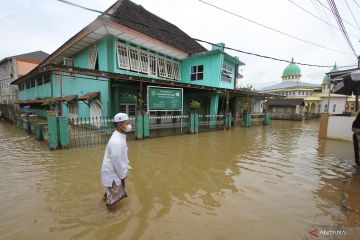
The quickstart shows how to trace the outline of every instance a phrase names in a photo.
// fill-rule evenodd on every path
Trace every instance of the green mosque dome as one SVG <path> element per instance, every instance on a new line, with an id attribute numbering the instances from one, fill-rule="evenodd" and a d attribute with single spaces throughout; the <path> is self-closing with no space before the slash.
<path id="1" fill-rule="evenodd" d="M 324 76 L 322 84 L 326 84 L 329 83 L 329 79 L 328 75 L 324 74 L 326 75 Z M 336 62 L 330 72 L 334 72 L 339 70 L 338 69 L 336 64 Z"/>
<path id="2" fill-rule="evenodd" d="M 292 57 L 291 63 L 284 69 L 282 77 L 283 79 L 286 78 L 284 79 L 291 77 L 291 76 L 295 76 L 300 77 L 301 75 L 301 70 L 299 66 L 295 63 L 293 58 Z"/>

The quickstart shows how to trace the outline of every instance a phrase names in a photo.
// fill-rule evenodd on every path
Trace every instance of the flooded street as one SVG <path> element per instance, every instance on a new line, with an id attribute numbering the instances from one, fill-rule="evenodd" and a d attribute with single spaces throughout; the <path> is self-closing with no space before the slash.
<path id="1" fill-rule="evenodd" d="M 0 239 L 28 239 L 30 235 L 38 239 L 309 239 L 308 233 L 313 227 L 324 226 L 339 228 L 360 226 L 360 174 L 353 169 L 352 142 L 318 140 L 318 121 L 306 122 L 274 121 L 267 127 L 238 128 L 230 130 L 129 142 L 129 159 L 132 166 L 127 181 L 129 197 L 119 203 L 116 211 L 108 211 L 101 199 L 104 191 L 100 181 L 100 169 L 105 146 L 88 148 L 79 148 L 50 152 L 45 146 L 12 125 L 0 121 L 0 177 Z"/>

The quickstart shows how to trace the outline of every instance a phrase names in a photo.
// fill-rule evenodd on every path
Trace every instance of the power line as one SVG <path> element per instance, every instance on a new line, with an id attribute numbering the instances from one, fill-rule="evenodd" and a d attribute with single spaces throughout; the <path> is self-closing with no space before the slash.
<path id="1" fill-rule="evenodd" d="M 353 52 L 357 60 L 358 57 L 357 54 L 355 50 L 347 33 L 345 26 L 344 26 L 341 18 L 335 3 L 334 0 L 327 0 L 329 5 L 338 24 L 345 38 L 345 39 Z"/>
<path id="2" fill-rule="evenodd" d="M 334 41 L 334 43 L 338 46 L 344 51 L 343 47 L 342 46 L 338 41 L 336 32 L 330 27 L 331 23 L 330 19 L 328 18 L 327 14 L 321 4 L 319 7 L 318 4 L 314 1 L 316 0 L 311 0 L 312 5 L 313 5 L 315 10 L 318 14 L 320 16 L 324 15 L 327 21 L 326 20 L 327 25 L 327 29 L 330 35 Z M 341 31 L 340 28 L 339 30 Z"/>
<path id="3" fill-rule="evenodd" d="M 353 14 L 353 12 L 352 12 L 350 7 L 349 6 L 347 0 L 345 0 L 345 2 L 347 6 L 347 7 L 351 14 L 354 20 L 354 21 L 359 28 L 359 25 L 356 19 Z"/>
<path id="4" fill-rule="evenodd" d="M 354 25 L 345 19 L 344 18 L 340 18 L 343 19 L 341 20 L 348 24 L 354 28 L 357 28 L 355 29 L 360 30 L 360 28 Z M 329 8 L 329 7 L 324 4 L 319 0 L 316 0 L 317 2 L 321 4 L 324 8 L 331 12 L 333 11 Z"/>
<path id="5" fill-rule="evenodd" d="M 354 3 L 360 8 L 360 7 L 359 3 L 356 2 L 358 1 L 353 0 Z"/>
<path id="6" fill-rule="evenodd" d="M 331 27 L 332 27 L 340 31 L 342 30 L 340 29 L 334 25 L 333 25 L 330 23 L 317 16 L 311 12 L 304 8 L 298 4 L 291 0 L 287 0 L 290 2 L 294 5 L 301 9 L 305 12 L 317 19 Z M 348 33 L 351 35 L 355 37 L 360 38 L 360 36 L 354 34 Z"/>
<path id="7" fill-rule="evenodd" d="M 345 52 L 335 49 L 324 46 L 317 43 L 312 42 L 298 37 L 284 32 L 265 25 L 263 24 L 242 16 L 238 14 L 225 9 L 207 2 L 202 0 L 199 0 L 199 1 L 212 7 L 222 11 L 240 18 L 257 25 L 268 29 L 275 32 L 279 33 L 286 36 L 306 43 L 311 45 L 319 47 L 325 49 L 341 53 L 346 54 L 350 54 L 352 53 Z"/>
<path id="8" fill-rule="evenodd" d="M 119 19 L 133 23 L 146 27 L 154 29 L 185 38 L 212 45 L 217 46 L 219 46 L 218 45 L 209 41 L 203 40 L 197 38 L 193 38 L 187 35 L 180 34 L 172 32 L 168 30 L 152 26 L 142 23 L 127 19 L 123 18 L 119 16 L 93 9 L 89 8 L 70 2 L 66 0 L 55 0 L 75 7 L 76 7 L 89 11 L 100 13 L 102 17 L 103 16 L 105 15 L 111 17 Z M 230 50 L 241 53 L 254 56 L 263 58 L 282 62 L 291 63 L 291 61 L 274 57 L 272 57 L 255 53 L 251 52 L 249 52 L 234 48 L 225 46 L 224 48 Z M 330 68 L 333 66 L 328 65 L 324 65 L 310 64 L 298 62 L 293 62 L 299 65 L 314 67 L 323 67 Z M 343 66 L 346 67 L 352 67 L 350 66 Z"/>

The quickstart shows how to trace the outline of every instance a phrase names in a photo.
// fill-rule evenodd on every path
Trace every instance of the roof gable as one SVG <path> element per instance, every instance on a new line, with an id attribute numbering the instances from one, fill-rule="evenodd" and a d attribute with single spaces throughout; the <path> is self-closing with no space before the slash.
<path id="1" fill-rule="evenodd" d="M 167 44 L 190 54 L 202 52 L 207 51 L 206 49 L 184 32 L 176 26 L 148 11 L 140 5 L 138 5 L 128 0 L 120 0 L 114 4 L 107 12 L 118 17 L 110 17 L 112 21 L 119 23 L 123 25 Z"/>
<path id="2" fill-rule="evenodd" d="M 296 107 L 297 105 L 304 106 L 305 104 L 303 99 L 302 98 L 300 99 L 269 99 L 267 104 L 268 104 L 269 107 L 276 107 L 274 106 L 281 107 Z"/>

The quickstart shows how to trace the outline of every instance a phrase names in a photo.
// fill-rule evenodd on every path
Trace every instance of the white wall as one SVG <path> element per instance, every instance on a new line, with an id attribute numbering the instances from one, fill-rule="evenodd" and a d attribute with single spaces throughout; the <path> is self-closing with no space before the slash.
<path id="1" fill-rule="evenodd" d="M 261 113 L 263 112 L 264 100 L 256 99 L 255 98 L 252 102 L 251 111 L 254 113 Z"/>
<path id="2" fill-rule="evenodd" d="M 329 116 L 327 133 L 327 137 L 329 138 L 343 140 L 352 141 L 352 124 L 355 119 L 355 117 L 345 116 Z"/>
<path id="3" fill-rule="evenodd" d="M 344 112 L 345 111 L 346 97 L 342 97 L 340 98 L 330 98 L 330 104 L 329 113 L 332 114 L 340 114 Z M 320 101 L 321 107 L 320 113 L 321 112 L 326 112 L 325 109 L 325 105 L 328 104 L 328 100 L 327 98 L 323 98 L 321 102 Z M 333 105 L 336 104 L 335 112 L 333 112 Z M 318 110 L 317 108 L 316 110 Z"/>

